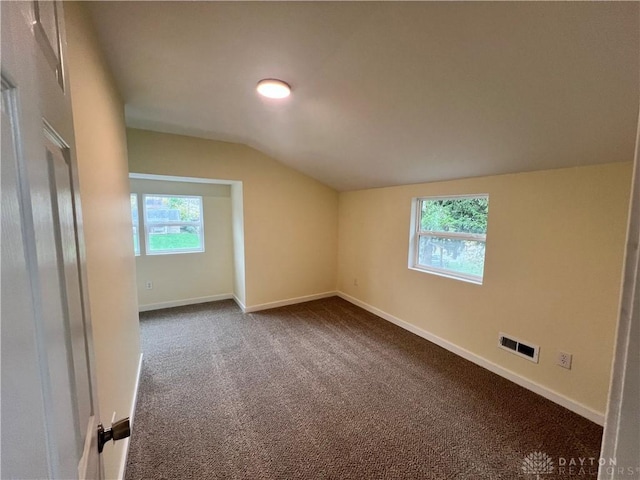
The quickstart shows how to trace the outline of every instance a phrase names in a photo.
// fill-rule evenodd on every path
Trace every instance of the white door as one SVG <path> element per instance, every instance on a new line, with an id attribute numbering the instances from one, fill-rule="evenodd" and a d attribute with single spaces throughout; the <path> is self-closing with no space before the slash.
<path id="1" fill-rule="evenodd" d="M 85 275 L 82 230 L 74 148 L 73 125 L 65 64 L 65 41 L 62 3 L 49 1 L 21 2 L 1 1 L 2 48 L 1 267 L 1 347 L 2 417 L 0 478 L 7 478 L 101 478 L 97 441 L 98 415 L 95 389 L 92 342 Z"/>

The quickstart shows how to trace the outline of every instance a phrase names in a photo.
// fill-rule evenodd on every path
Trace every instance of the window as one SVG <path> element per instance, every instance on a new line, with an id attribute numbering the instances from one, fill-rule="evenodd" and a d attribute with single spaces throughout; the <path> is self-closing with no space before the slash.
<path id="1" fill-rule="evenodd" d="M 428 272 L 480 284 L 483 280 L 489 198 L 488 195 L 439 197 L 415 198 L 413 204 L 409 268 Z"/>
<path id="2" fill-rule="evenodd" d="M 140 256 L 140 248 L 139 229 L 138 206 L 138 199 L 137 194 L 131 194 L 130 197 L 131 208 L 131 212 L 133 228 L 133 238 L 134 252 L 136 256 Z"/>
<path id="3" fill-rule="evenodd" d="M 146 251 L 147 255 L 178 253 L 204 252 L 204 237 L 202 213 L 202 197 L 198 196 L 158 195 L 144 195 L 143 199 Z"/>

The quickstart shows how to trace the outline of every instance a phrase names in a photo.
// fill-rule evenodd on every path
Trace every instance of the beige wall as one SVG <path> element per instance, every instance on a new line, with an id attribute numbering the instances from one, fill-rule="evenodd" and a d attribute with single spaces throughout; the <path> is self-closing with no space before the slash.
<path id="1" fill-rule="evenodd" d="M 244 246 L 245 306 L 250 307 L 262 304 L 334 291 L 336 283 L 337 223 L 338 193 L 330 188 L 285 166 L 260 152 L 244 145 L 134 129 L 128 129 L 129 172 L 242 181 L 244 216 Z M 231 196 L 238 196 L 238 189 Z"/>
<path id="2" fill-rule="evenodd" d="M 126 140 L 123 105 L 99 48 L 87 15 L 82 5 L 74 2 L 64 2 L 68 39 L 68 58 L 79 175 L 86 247 L 87 273 L 96 363 L 98 401 L 102 422 L 109 425 L 114 410 L 119 417 L 130 416 L 140 352 L 138 328 L 137 301 L 135 287 L 135 266 L 131 242 L 131 228 Z M 105 448 L 103 455 L 106 478 L 117 478 L 124 452 L 125 442 L 110 443 Z"/>
<path id="3" fill-rule="evenodd" d="M 157 308 L 169 303 L 214 300 L 216 296 L 229 295 L 233 292 L 233 255 L 231 207 L 231 186 L 223 185 L 132 179 L 130 183 L 131 193 L 137 193 L 141 202 L 142 194 L 170 194 L 203 196 L 203 216 L 205 247 L 205 252 L 164 255 L 145 255 L 144 234 L 141 227 L 141 255 L 136 257 L 137 281 L 137 289 L 140 309 Z M 145 283 L 150 280 L 154 288 L 146 290 Z M 140 219 L 143 213 L 140 209 Z"/>
<path id="4" fill-rule="evenodd" d="M 338 290 L 460 347 L 600 413 L 605 410 L 617 316 L 631 173 L 631 164 L 607 165 L 468 179 L 446 182 L 356 191 L 340 194 L 339 215 L 339 259 Z M 411 202 L 415 196 L 470 194 L 489 193 L 490 199 L 484 284 L 480 286 L 407 269 Z M 497 347 L 499 331 L 541 346 L 538 365 Z M 569 371 L 554 364 L 558 349 L 573 354 L 573 368 Z"/>

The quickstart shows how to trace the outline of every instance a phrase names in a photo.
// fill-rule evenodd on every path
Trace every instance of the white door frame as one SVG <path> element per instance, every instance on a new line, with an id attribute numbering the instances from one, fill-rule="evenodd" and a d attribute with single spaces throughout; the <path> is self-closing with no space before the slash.
<path id="1" fill-rule="evenodd" d="M 620 306 L 620 312 L 615 349 L 601 454 L 603 465 L 599 471 L 598 480 L 640 479 L 640 294 L 640 116 L 639 116 L 629 215 L 628 232 Z"/>

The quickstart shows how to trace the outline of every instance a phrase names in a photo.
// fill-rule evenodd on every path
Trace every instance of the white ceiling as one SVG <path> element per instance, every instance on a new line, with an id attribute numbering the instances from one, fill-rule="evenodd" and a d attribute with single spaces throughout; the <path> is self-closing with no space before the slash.
<path id="1" fill-rule="evenodd" d="M 127 124 L 136 127 L 248 144 L 339 190 L 346 190 L 542 169 L 632 160 L 638 115 L 640 80 L 640 4 L 607 2 L 495 2 L 106 2 L 88 4 L 109 62 L 126 104 Z M 293 86 L 292 96 L 283 101 L 266 100 L 255 94 L 256 81 L 268 77 L 280 78 Z"/>

